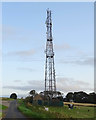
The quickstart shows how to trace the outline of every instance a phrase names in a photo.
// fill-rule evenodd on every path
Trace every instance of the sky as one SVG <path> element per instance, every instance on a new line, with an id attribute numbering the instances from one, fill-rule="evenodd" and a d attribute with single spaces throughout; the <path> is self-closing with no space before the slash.
<path id="1" fill-rule="evenodd" d="M 60 1 L 56 0 L 2 0 L 2 2 L 95 2 L 95 0 L 58 0 Z"/>
<path id="2" fill-rule="evenodd" d="M 66 94 L 69 92 L 84 91 L 88 93 L 94 91 L 94 3 L 90 2 L 58 2 L 60 3 L 52 2 L 25 2 L 27 3 L 22 2 L 10 3 L 4 2 L 6 3 L 2 3 L 2 82 L 2 96 L 10 96 L 11 93 L 15 92 L 20 97 L 24 97 L 28 95 L 30 90 L 35 89 L 37 92 L 44 91 L 45 61 L 45 54 L 44 52 L 46 44 L 46 27 L 45 23 L 46 19 L 46 11 L 48 7 L 52 12 L 52 18 L 53 28 L 52 28 L 55 57 L 56 84 L 56 89 Z"/>

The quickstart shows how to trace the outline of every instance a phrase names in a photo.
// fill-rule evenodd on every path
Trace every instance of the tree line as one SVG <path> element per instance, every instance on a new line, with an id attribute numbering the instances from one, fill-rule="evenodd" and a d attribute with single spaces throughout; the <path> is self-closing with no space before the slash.
<path id="1" fill-rule="evenodd" d="M 57 98 L 61 101 L 68 102 L 84 103 L 91 103 L 96 104 L 96 93 L 94 92 L 88 94 L 88 93 L 82 91 L 76 92 L 72 92 L 66 93 L 68 94 L 64 97 L 66 98 L 64 98 L 62 93 L 59 91 L 56 92 L 57 96 L 54 97 Z M 31 104 L 32 103 L 34 96 L 38 94 L 35 90 L 31 90 L 29 93 L 29 97 L 28 95 L 25 100 L 28 102 L 28 100 Z M 10 96 L 10 98 L 17 99 L 17 95 L 14 93 L 13 92 Z M 44 96 L 44 92 L 40 92 L 39 95 Z"/>
<path id="2" fill-rule="evenodd" d="M 76 92 L 72 93 L 74 92 L 69 92 L 63 100 L 68 102 L 72 101 L 78 103 L 91 103 L 96 104 L 96 93 L 94 92 L 87 94 L 86 92 L 80 91 L 81 92 Z"/>

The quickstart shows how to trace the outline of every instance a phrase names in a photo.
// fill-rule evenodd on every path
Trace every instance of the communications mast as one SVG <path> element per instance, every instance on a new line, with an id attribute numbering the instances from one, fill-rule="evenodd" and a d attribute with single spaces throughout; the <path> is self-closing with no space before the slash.
<path id="1" fill-rule="evenodd" d="M 46 31 L 47 37 L 46 48 L 45 52 L 46 56 L 45 71 L 45 94 L 48 93 L 50 93 L 53 98 L 53 94 L 56 93 L 56 82 L 55 75 L 54 60 L 54 56 L 53 45 L 52 30 L 52 23 L 51 14 L 51 10 L 47 9 L 47 17 L 46 21 L 47 33 Z"/>

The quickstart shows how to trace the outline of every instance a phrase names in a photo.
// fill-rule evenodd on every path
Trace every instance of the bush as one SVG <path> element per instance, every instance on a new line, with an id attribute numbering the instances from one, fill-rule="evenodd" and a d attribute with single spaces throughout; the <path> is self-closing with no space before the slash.
<path id="1" fill-rule="evenodd" d="M 26 103 L 30 102 L 28 103 L 33 103 L 33 96 L 29 96 L 25 98 L 24 102 Z"/>

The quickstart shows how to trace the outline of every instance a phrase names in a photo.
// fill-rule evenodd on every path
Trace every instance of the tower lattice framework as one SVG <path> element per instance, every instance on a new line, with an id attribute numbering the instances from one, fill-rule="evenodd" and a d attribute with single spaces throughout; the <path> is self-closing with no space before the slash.
<path id="1" fill-rule="evenodd" d="M 47 17 L 46 21 L 47 33 L 46 31 L 47 37 L 46 47 L 45 54 L 46 52 L 46 57 L 45 72 L 45 92 L 47 92 L 47 91 L 52 94 L 52 93 L 56 92 L 56 82 L 55 75 L 54 60 L 54 56 L 53 45 L 52 30 L 52 23 L 51 14 L 51 10 L 48 9 L 47 12 Z"/>

